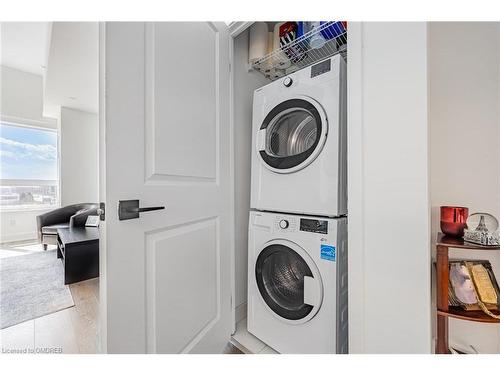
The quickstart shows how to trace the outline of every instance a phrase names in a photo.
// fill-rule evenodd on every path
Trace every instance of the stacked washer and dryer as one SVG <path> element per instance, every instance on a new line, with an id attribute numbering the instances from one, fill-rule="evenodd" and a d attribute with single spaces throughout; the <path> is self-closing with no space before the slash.
<path id="1" fill-rule="evenodd" d="M 260 88 L 254 91 L 251 187 L 251 210 L 249 220 L 248 289 L 247 330 L 280 353 L 348 353 L 347 260 L 347 192 L 346 65 L 341 55 L 336 55 Z"/>

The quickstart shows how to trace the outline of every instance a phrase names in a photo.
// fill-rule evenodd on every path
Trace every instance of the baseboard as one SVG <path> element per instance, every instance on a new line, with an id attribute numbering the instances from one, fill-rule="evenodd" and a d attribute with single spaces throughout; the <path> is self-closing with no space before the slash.
<path id="1" fill-rule="evenodd" d="M 0 238 L 0 243 L 4 243 L 20 241 L 29 240 L 36 240 L 37 238 L 37 233 L 35 232 L 26 232 L 24 233 L 20 233 L 12 235 L 8 235 L 2 234 Z"/>
<path id="2" fill-rule="evenodd" d="M 246 318 L 247 314 L 247 303 L 245 302 L 243 303 L 242 303 L 235 308 L 235 322 L 237 323 Z"/>

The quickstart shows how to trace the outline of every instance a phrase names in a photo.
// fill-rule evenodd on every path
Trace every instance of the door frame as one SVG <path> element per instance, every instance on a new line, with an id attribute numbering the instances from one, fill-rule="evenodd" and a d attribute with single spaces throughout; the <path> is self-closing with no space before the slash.
<path id="1" fill-rule="evenodd" d="M 232 320 L 231 324 L 232 328 L 232 334 L 236 333 L 236 325 L 237 321 L 236 316 L 236 277 L 235 273 L 236 261 L 235 212 L 235 163 L 234 152 L 235 138 L 234 125 L 235 123 L 234 112 L 234 43 L 236 38 L 253 24 L 253 21 L 239 21 L 228 24 L 229 34 L 229 61 L 230 65 L 229 84 L 229 112 L 230 144 L 230 186 L 231 194 L 230 198 L 231 214 L 231 236 L 230 262 L 231 266 L 230 272 L 231 284 L 231 298 Z"/>
<path id="2" fill-rule="evenodd" d="M 99 51 L 98 62 L 99 66 L 98 70 L 99 78 L 99 113 L 98 117 L 99 127 L 99 172 L 98 176 L 99 196 L 99 202 L 107 202 L 106 197 L 106 143 L 105 130 L 106 126 L 105 87 L 105 58 L 106 50 L 105 45 L 106 29 L 106 21 L 99 22 L 98 41 L 99 45 L 98 50 Z M 105 220 L 100 223 L 99 256 L 99 338 L 98 352 L 103 354 L 107 353 L 107 286 L 106 269 L 107 265 L 106 238 L 106 222 Z M 105 207 L 106 210 L 110 207 Z"/>

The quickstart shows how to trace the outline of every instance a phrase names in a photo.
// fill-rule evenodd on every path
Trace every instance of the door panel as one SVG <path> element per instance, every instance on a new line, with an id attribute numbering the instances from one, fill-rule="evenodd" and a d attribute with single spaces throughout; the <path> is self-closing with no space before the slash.
<path id="1" fill-rule="evenodd" d="M 231 213 L 230 188 L 229 74 L 228 36 L 226 26 L 221 23 L 112 23 L 105 24 L 106 186 L 107 211 L 106 234 L 107 351 L 114 353 L 168 353 L 191 352 L 220 353 L 228 341 L 231 329 L 230 232 Z M 119 221 L 117 213 L 118 200 L 139 199 L 141 206 L 166 206 L 165 210 L 142 213 L 138 219 Z"/>
<path id="2" fill-rule="evenodd" d="M 178 23 L 164 22 L 146 24 L 146 122 L 147 136 L 151 143 L 148 161 L 148 178 L 164 181 L 187 180 L 204 181 L 215 181 L 217 173 L 218 144 L 217 139 L 220 123 L 220 96 L 219 81 L 221 73 L 218 61 L 220 53 L 219 42 L 220 34 L 214 25 L 202 22 L 198 23 Z M 222 68 L 224 73 L 229 68 L 225 64 Z"/>
<path id="3" fill-rule="evenodd" d="M 146 290 L 150 292 L 147 296 L 146 308 L 149 313 L 147 317 L 148 341 L 148 352 L 177 353 L 189 351 L 215 322 L 220 314 L 220 271 L 218 265 L 220 261 L 220 253 L 217 241 L 218 235 L 218 220 L 213 218 L 202 222 L 188 223 L 178 227 L 162 229 L 146 234 Z M 185 327 L 182 331 L 176 327 Z"/>

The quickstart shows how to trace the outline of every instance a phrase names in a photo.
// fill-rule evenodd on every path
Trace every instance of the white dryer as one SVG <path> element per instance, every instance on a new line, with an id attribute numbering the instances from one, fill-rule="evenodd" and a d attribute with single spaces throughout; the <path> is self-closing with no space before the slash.
<path id="1" fill-rule="evenodd" d="M 335 219 L 250 211 L 249 240 L 248 296 L 247 326 L 248 331 L 280 353 L 347 353 L 348 349 L 347 265 L 347 217 Z"/>
<path id="2" fill-rule="evenodd" d="M 254 91 L 253 106 L 252 171 L 251 182 L 251 208 L 267 211 L 273 211 L 336 217 L 347 213 L 347 199 L 346 182 L 347 178 L 346 125 L 346 65 L 340 54 L 316 64 L 298 71 Z"/>

